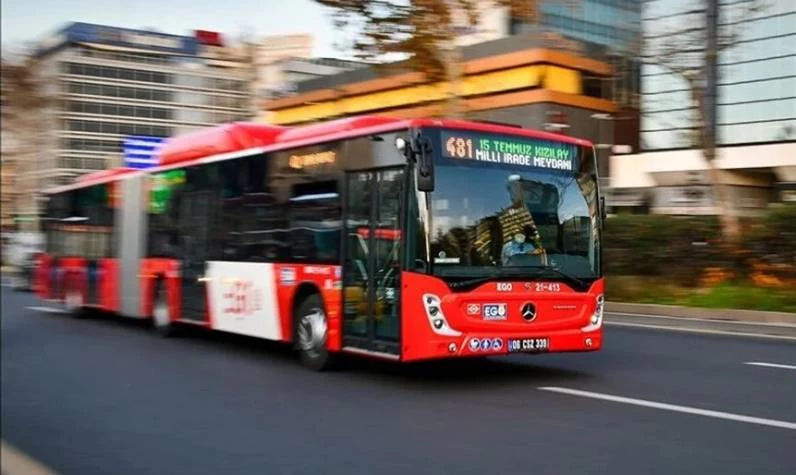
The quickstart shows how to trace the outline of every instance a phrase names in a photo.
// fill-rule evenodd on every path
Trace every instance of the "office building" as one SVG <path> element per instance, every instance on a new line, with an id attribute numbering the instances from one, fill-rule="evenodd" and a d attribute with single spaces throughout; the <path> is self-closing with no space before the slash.
<path id="1" fill-rule="evenodd" d="M 731 189 L 729 207 L 739 214 L 753 214 L 768 206 L 771 201 L 796 201 L 796 2 L 789 0 L 770 0 L 766 2 L 745 1 L 719 2 L 719 29 L 725 39 L 732 32 L 736 37 L 719 55 L 717 98 L 717 157 L 715 163 L 721 183 Z M 655 213 L 680 214 L 713 214 L 719 211 L 711 184 L 709 166 L 700 150 L 698 113 L 686 79 L 667 68 L 652 64 L 644 66 L 642 78 L 642 153 L 628 156 L 612 157 L 612 167 L 621 172 L 612 176 L 613 196 L 608 201 L 618 210 L 648 210 Z M 705 17 L 691 2 L 684 0 L 653 0 L 645 3 L 644 18 L 645 37 L 649 38 L 647 56 L 661 59 L 659 52 L 670 44 L 684 44 L 705 45 Z M 697 77 L 702 77 L 704 49 L 685 55 L 686 48 L 671 48 L 676 66 L 694 71 Z M 755 4 L 767 4 L 766 8 L 752 13 L 746 9 Z"/>
<path id="2" fill-rule="evenodd" d="M 510 34 L 517 34 L 537 28 L 548 29 L 583 42 L 602 45 L 618 51 L 636 49 L 641 37 L 641 20 L 642 0 L 575 0 L 571 1 L 537 2 L 541 9 L 541 14 L 537 26 L 517 19 L 511 19 Z"/>
<path id="3" fill-rule="evenodd" d="M 45 92 L 57 100 L 42 120 L 42 129 L 51 131 L 51 138 L 41 152 L 35 168 L 27 168 L 18 177 L 18 196 L 27 196 L 46 187 L 69 182 L 81 174 L 106 168 L 108 164 L 125 164 L 123 144 L 126 138 L 143 138 L 152 142 L 214 124 L 251 118 L 251 60 L 244 55 L 233 55 L 225 49 L 221 36 L 214 32 L 198 31 L 191 35 L 177 35 L 145 30 L 135 30 L 83 23 L 72 23 L 42 41 L 36 54 Z M 36 205 L 29 199 L 20 212 L 36 213 Z M 138 164 L 148 161 L 139 157 Z"/>
<path id="4" fill-rule="evenodd" d="M 285 58 L 273 62 L 258 69 L 257 86 L 257 92 L 260 100 L 268 100 L 287 96 L 296 92 L 301 82 L 321 77 L 333 75 L 346 71 L 366 67 L 365 63 L 334 58 L 312 58 L 308 59 L 298 58 Z"/>
<path id="5" fill-rule="evenodd" d="M 611 64 L 598 60 L 600 48 L 588 49 L 582 54 L 554 50 L 534 35 L 515 35 L 493 41 L 466 46 L 462 50 L 464 77 L 459 101 L 460 112 L 473 119 L 510 123 L 532 128 L 554 130 L 608 144 L 612 140 L 613 124 L 609 122 L 602 127 L 592 115 L 616 113 L 616 107 L 610 97 L 610 89 L 603 86 L 612 73 Z M 368 66 L 332 75 L 299 82 L 294 95 L 268 101 L 264 105 L 270 123 L 285 125 L 304 124 L 352 115 L 375 114 L 404 118 L 447 116 L 448 85 L 443 83 L 425 83 L 421 74 L 396 67 L 395 73 L 385 74 Z M 607 164 L 607 156 L 601 161 L 603 175 Z"/>
<path id="6" fill-rule="evenodd" d="M 718 145 L 735 145 L 778 142 L 796 140 L 796 26 L 796 3 L 792 0 L 768 0 L 769 7 L 753 15 L 743 15 L 748 2 L 720 2 L 720 28 L 725 32 L 734 31 L 740 36 L 733 46 L 722 51 L 719 57 L 718 110 Z M 689 89 L 684 79 L 657 65 L 648 65 L 643 68 L 643 105 L 642 141 L 644 150 L 663 150 L 689 148 L 696 145 L 692 131 L 697 119 L 695 105 L 691 99 Z M 650 49 L 658 48 L 663 41 L 672 41 L 665 32 L 681 30 L 683 25 L 704 24 L 704 18 L 698 14 L 686 14 L 690 3 L 683 0 L 659 0 L 649 3 L 644 15 L 645 34 L 652 38 L 659 37 L 657 44 L 651 44 Z"/>
<path id="7" fill-rule="evenodd" d="M 262 37 L 257 42 L 255 50 L 255 64 L 258 66 L 289 58 L 301 58 L 306 59 L 312 56 L 313 42 L 313 36 L 310 34 L 294 34 L 290 35 L 275 35 Z"/>
<path id="8" fill-rule="evenodd" d="M 285 62 L 306 60 L 311 57 L 313 45 L 313 37 L 308 34 L 295 34 L 289 35 L 266 36 L 258 40 L 254 47 L 254 56 L 253 60 L 255 72 L 254 88 L 256 101 L 270 98 L 284 90 L 289 90 L 281 70 L 285 69 Z"/>

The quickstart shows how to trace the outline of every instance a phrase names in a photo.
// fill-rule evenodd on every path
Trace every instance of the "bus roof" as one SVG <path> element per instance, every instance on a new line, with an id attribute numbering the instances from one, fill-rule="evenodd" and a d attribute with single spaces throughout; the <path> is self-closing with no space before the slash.
<path id="1" fill-rule="evenodd" d="M 204 129 L 171 138 L 165 144 L 160 152 L 159 166 L 165 166 L 221 154 L 270 145 L 274 143 L 280 135 L 288 129 L 284 127 L 248 122 L 236 122 Z"/>
<path id="2" fill-rule="evenodd" d="M 239 122 L 213 127 L 170 139 L 161 151 L 160 166 L 166 167 L 180 163 L 189 162 L 223 154 L 261 147 L 277 146 L 283 148 L 337 140 L 376 133 L 419 127 L 437 127 L 488 132 L 559 141 L 590 147 L 592 143 L 588 141 L 560 134 L 483 122 L 453 119 L 401 119 L 377 115 L 361 115 L 294 127 L 285 127 L 243 122 Z"/>
<path id="3" fill-rule="evenodd" d="M 142 170 L 125 167 L 116 167 L 110 169 L 102 170 L 78 176 L 73 183 L 66 184 L 43 191 L 46 194 L 53 194 L 65 191 L 111 182 L 117 180 L 123 176 L 129 175 L 138 172 L 142 172 Z"/>
<path id="4" fill-rule="evenodd" d="M 170 138 L 160 151 L 160 163 L 154 169 L 169 168 L 179 164 L 203 161 L 211 157 L 258 148 L 287 148 L 393 131 L 423 127 L 448 128 L 518 136 L 563 142 L 586 147 L 592 147 L 591 141 L 554 133 L 486 122 L 444 118 L 401 119 L 377 115 L 360 115 L 301 126 L 290 127 L 270 125 L 251 122 L 236 122 L 210 127 L 186 134 Z M 112 181 L 133 172 L 147 173 L 147 170 L 120 167 L 88 174 L 80 177 L 72 184 L 52 189 L 48 194 Z"/>
<path id="5" fill-rule="evenodd" d="M 136 171 L 137 170 L 133 168 L 121 167 L 116 167 L 118 168 L 113 168 L 94 172 L 82 175 L 76 178 L 75 183 L 82 183 L 116 177 L 125 174 Z"/>

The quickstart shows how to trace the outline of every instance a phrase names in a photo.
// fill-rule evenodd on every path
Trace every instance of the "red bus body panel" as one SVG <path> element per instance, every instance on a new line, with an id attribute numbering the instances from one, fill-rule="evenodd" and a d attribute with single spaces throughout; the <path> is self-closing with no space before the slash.
<path id="1" fill-rule="evenodd" d="M 403 271 L 401 289 L 402 360 L 406 361 L 463 356 L 478 356 L 508 354 L 506 341 L 511 338 L 549 337 L 549 352 L 584 351 L 594 351 L 600 349 L 602 340 L 602 328 L 588 333 L 582 331 L 595 311 L 597 296 L 603 293 L 604 283 L 602 279 L 594 283 L 588 292 L 581 293 L 573 291 L 565 285 L 557 283 L 560 292 L 536 291 L 537 282 L 511 282 L 511 291 L 498 291 L 496 282 L 486 283 L 471 291 L 453 293 L 443 281 L 435 277 Z M 442 336 L 434 332 L 423 303 L 424 294 L 434 294 L 440 297 L 442 312 L 450 327 L 462 334 L 458 336 Z M 509 312 L 504 321 L 486 321 L 481 315 L 482 305 L 505 303 Z M 500 350 L 472 351 L 467 343 L 474 338 L 500 338 L 504 341 Z M 531 322 L 525 322 L 521 316 L 521 307 L 528 302 L 535 303 L 538 316 Z M 450 351 L 451 342 L 456 345 L 456 351 Z M 591 342 L 590 347 L 586 341 L 588 337 Z"/>
<path id="2" fill-rule="evenodd" d="M 467 292 L 453 292 L 443 280 L 432 276 L 405 271 L 401 273 L 400 304 L 400 361 L 508 354 L 508 338 L 549 338 L 548 352 L 595 351 L 602 347 L 602 323 L 589 325 L 604 291 L 604 279 L 597 280 L 587 292 L 577 292 L 562 283 L 519 281 L 489 282 Z M 592 147 L 591 142 L 558 134 L 491 124 L 449 119 L 421 119 L 407 120 L 378 116 L 361 116 L 298 127 L 287 127 L 241 122 L 212 127 L 169 139 L 161 151 L 158 167 L 145 171 L 127 168 L 119 168 L 83 175 L 72 184 L 49 191 L 56 192 L 103 183 L 117 183 L 134 173 L 147 174 L 235 152 L 258 148 L 273 150 L 421 127 L 439 127 L 497 133 L 559 141 L 586 147 Z M 251 298 L 247 295 L 236 295 L 235 285 L 211 279 L 205 285 L 205 327 L 228 330 L 233 319 L 257 318 L 268 324 L 268 337 L 286 342 L 292 342 L 295 307 L 306 290 L 317 292 L 323 299 L 328 323 L 327 348 L 331 351 L 343 351 L 343 290 L 340 265 L 264 264 L 247 274 L 235 263 L 215 263 L 231 270 L 230 281 L 248 279 L 261 287 L 267 291 L 255 294 L 268 312 L 243 314 L 240 307 L 229 305 L 226 299 Z M 141 304 L 139 316 L 149 318 L 153 315 L 155 285 L 161 278 L 164 285 L 173 321 L 182 320 L 182 286 L 179 260 L 143 257 L 137 265 Z M 64 284 L 75 285 L 87 295 L 87 260 L 79 257 L 54 258 L 42 253 L 37 259 L 34 287 L 39 298 L 63 300 Z M 98 260 L 97 294 L 98 306 L 113 313 L 122 311 L 120 262 L 116 257 Z M 436 296 L 448 327 L 446 332 L 436 331 L 423 300 L 428 295 Z M 502 304 L 507 311 L 498 320 L 485 318 L 481 311 L 485 305 Z M 501 340 L 501 347 L 474 348 L 471 344 L 474 339 Z M 522 318 L 521 308 L 529 302 L 535 304 L 536 312 L 530 322 Z M 400 239 L 401 231 L 376 230 L 378 239 Z M 370 230 L 363 228 L 356 231 L 361 237 L 369 237 Z M 232 331 L 244 331 L 234 326 Z"/>
<path id="3" fill-rule="evenodd" d="M 163 279 L 171 312 L 170 314 L 173 319 L 178 319 L 181 311 L 181 288 L 179 274 L 179 263 L 177 260 L 168 258 L 142 258 L 140 265 L 140 271 L 138 276 L 140 281 L 140 288 L 142 303 L 142 311 L 143 315 L 148 317 L 153 314 L 154 306 L 154 298 L 155 286 L 158 279 Z"/>

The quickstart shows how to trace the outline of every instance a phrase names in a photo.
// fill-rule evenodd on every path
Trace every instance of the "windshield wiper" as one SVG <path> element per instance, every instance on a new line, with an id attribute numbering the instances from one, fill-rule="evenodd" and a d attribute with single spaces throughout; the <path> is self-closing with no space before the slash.
<path id="1" fill-rule="evenodd" d="M 546 273 L 551 273 L 559 276 L 576 283 L 577 284 L 582 287 L 588 287 L 589 284 L 583 280 L 568 273 L 563 271 L 559 267 L 541 266 L 528 266 L 529 268 L 539 270 L 538 276 L 542 276 Z"/>
<path id="2" fill-rule="evenodd" d="M 463 288 L 488 282 L 497 278 L 497 274 L 492 276 L 482 277 L 465 280 L 451 283 L 449 283 L 449 287 L 453 289 Z"/>

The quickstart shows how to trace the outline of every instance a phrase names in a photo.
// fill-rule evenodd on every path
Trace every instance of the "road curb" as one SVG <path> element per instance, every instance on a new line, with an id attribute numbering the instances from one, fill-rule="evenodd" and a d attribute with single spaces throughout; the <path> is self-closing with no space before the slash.
<path id="1" fill-rule="evenodd" d="M 665 305 L 612 302 L 606 302 L 605 311 L 610 314 L 653 318 L 658 317 L 692 319 L 707 321 L 716 321 L 789 326 L 796 326 L 796 313 L 759 311 L 730 309 L 701 308 Z"/>
<path id="2" fill-rule="evenodd" d="M 17 449 L 2 441 L 0 448 L 0 472 L 3 475 L 55 475 L 55 472 L 29 457 Z"/>

